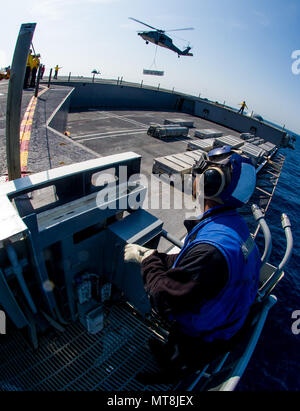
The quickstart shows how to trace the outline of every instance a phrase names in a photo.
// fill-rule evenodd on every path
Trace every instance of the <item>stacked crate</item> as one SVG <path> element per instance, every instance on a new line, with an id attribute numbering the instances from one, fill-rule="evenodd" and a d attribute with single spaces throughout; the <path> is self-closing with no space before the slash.
<path id="1" fill-rule="evenodd" d="M 189 151 L 185 152 L 158 158 L 154 159 L 153 169 L 152 170 L 153 174 L 165 174 L 169 175 L 179 174 L 181 177 L 185 174 L 190 174 L 193 166 L 198 160 L 199 162 L 200 157 L 206 154 L 201 150 L 197 150 L 195 151 Z"/>
<path id="2" fill-rule="evenodd" d="M 207 152 L 211 151 L 215 146 L 216 144 L 216 139 L 214 138 L 209 138 L 211 139 L 206 139 L 194 141 L 189 142 L 187 148 L 187 150 L 201 150 Z"/>
<path id="3" fill-rule="evenodd" d="M 220 131 L 215 129 L 199 129 L 201 130 L 196 129 L 193 136 L 201 139 L 214 138 L 222 137 L 223 135 L 224 134 Z"/>
<path id="4" fill-rule="evenodd" d="M 167 125 L 173 124 L 185 127 L 192 128 L 194 127 L 194 122 L 190 120 L 183 119 L 177 118 L 173 119 L 166 119 L 164 120 L 164 124 Z"/>
<path id="5" fill-rule="evenodd" d="M 262 149 L 250 143 L 245 143 L 240 149 L 241 151 L 249 157 L 250 157 L 254 165 L 256 166 L 259 162 L 266 154 L 266 152 Z"/>
<path id="6" fill-rule="evenodd" d="M 276 147 L 277 146 L 269 142 L 266 142 L 258 146 L 258 147 L 263 150 L 268 154 L 266 155 L 270 155 L 273 152 Z"/>
<path id="7" fill-rule="evenodd" d="M 148 128 L 147 134 L 152 136 L 155 137 L 161 138 L 166 137 L 187 137 L 189 131 L 187 127 L 172 125 L 166 126 L 168 125 L 150 125 L 149 130 Z"/>
<path id="8" fill-rule="evenodd" d="M 237 149 L 241 147 L 245 144 L 244 140 L 232 135 L 228 135 L 226 136 L 220 137 L 216 139 L 216 145 L 221 146 L 227 145 L 232 147 L 233 148 Z"/>

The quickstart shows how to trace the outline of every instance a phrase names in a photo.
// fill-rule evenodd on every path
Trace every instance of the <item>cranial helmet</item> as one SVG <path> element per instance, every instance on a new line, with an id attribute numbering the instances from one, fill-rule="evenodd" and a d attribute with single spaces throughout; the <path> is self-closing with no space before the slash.
<path id="1" fill-rule="evenodd" d="M 240 208 L 249 201 L 255 189 L 256 183 L 256 171 L 250 159 L 240 155 L 233 151 L 231 146 L 225 146 L 213 150 L 203 157 L 193 166 L 192 173 L 194 179 L 199 175 L 204 175 L 204 198 L 209 199 L 224 205 L 235 208 Z"/>

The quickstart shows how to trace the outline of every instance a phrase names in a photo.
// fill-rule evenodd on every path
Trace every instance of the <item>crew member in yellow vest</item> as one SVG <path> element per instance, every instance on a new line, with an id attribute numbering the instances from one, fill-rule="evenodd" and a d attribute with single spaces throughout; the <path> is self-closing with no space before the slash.
<path id="1" fill-rule="evenodd" d="M 241 104 L 240 103 L 241 107 L 239 111 L 237 112 L 243 114 L 245 108 L 247 108 L 248 110 L 248 108 L 245 101 L 244 100 Z"/>
<path id="2" fill-rule="evenodd" d="M 59 67 L 57 64 L 54 68 L 55 72 L 54 77 L 52 78 L 57 79 L 58 71 L 58 70 L 62 68 L 63 67 Z"/>
<path id="3" fill-rule="evenodd" d="M 40 54 L 38 54 L 33 57 L 32 62 L 31 78 L 30 87 L 35 87 L 36 77 L 37 71 L 40 64 Z"/>
<path id="4" fill-rule="evenodd" d="M 22 88 L 27 89 L 29 86 L 29 81 L 31 73 L 33 62 L 32 50 L 29 50 L 28 58 L 27 59 L 25 75 L 24 82 L 24 87 Z"/>

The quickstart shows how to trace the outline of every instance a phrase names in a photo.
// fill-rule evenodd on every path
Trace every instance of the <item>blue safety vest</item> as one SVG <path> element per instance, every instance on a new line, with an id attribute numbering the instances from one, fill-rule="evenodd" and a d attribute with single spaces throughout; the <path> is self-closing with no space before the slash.
<path id="1" fill-rule="evenodd" d="M 229 278 L 225 287 L 215 298 L 203 301 L 188 312 L 170 315 L 170 319 L 176 321 L 183 333 L 191 336 L 198 337 L 209 342 L 217 339 L 228 340 L 241 328 L 249 312 L 250 307 L 254 301 L 257 293 L 261 261 L 257 247 L 251 237 L 246 223 L 235 210 L 229 210 L 209 216 L 200 222 L 190 233 L 186 239 L 184 246 L 174 264 L 173 268 L 177 267 L 182 258 L 191 248 L 200 243 L 210 244 L 218 249 L 226 259 L 229 273 Z"/>

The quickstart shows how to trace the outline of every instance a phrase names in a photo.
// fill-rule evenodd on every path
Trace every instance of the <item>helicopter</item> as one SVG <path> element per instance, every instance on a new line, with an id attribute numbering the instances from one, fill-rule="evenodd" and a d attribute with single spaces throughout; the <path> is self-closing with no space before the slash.
<path id="1" fill-rule="evenodd" d="M 138 32 L 138 35 L 146 41 L 146 44 L 152 43 L 158 46 L 166 48 L 178 54 L 178 57 L 183 56 L 194 56 L 190 53 L 191 47 L 188 46 L 185 50 L 181 50 L 173 44 L 173 42 L 171 38 L 165 34 L 166 32 L 177 31 L 190 30 L 194 30 L 194 28 L 186 28 L 170 30 L 166 31 L 164 30 L 158 29 L 143 22 L 131 17 L 128 18 L 146 26 L 156 31 L 150 31 Z"/>

